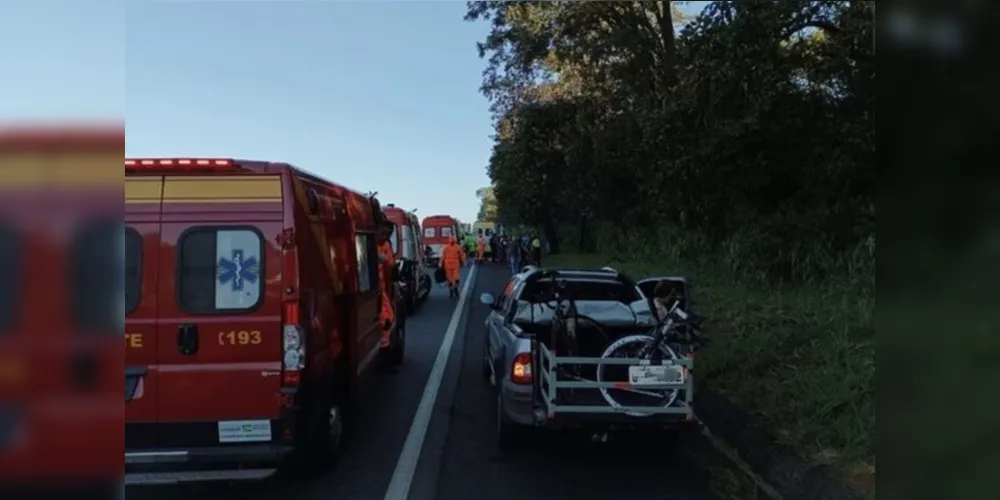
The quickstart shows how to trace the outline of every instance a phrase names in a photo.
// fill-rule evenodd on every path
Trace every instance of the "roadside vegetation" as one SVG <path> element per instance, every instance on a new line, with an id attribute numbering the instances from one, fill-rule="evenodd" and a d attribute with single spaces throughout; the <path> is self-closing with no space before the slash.
<path id="1" fill-rule="evenodd" d="M 700 359 L 700 376 L 759 418 L 776 437 L 817 462 L 832 465 L 863 491 L 874 487 L 875 265 L 874 2 L 743 1 L 710 3 L 696 18 L 684 19 L 676 2 L 469 2 L 467 19 L 492 24 L 479 50 L 487 63 L 482 88 L 495 116 L 496 141 L 488 167 L 493 186 L 480 191 L 484 214 L 502 223 L 538 228 L 553 254 L 547 263 L 588 267 L 610 265 L 637 276 L 686 275 L 694 279 L 697 307 L 708 321 L 715 342 Z"/>

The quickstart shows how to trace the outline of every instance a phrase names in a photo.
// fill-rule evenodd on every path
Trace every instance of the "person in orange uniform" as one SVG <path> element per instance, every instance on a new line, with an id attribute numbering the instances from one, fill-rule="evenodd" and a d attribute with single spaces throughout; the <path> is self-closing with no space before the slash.
<path id="1" fill-rule="evenodd" d="M 459 287 L 461 268 L 466 263 L 466 254 L 453 236 L 442 251 L 440 262 L 440 266 L 444 269 L 448 283 L 450 297 L 455 297 L 459 295 Z"/>
<path id="2" fill-rule="evenodd" d="M 391 340 L 391 329 L 395 319 L 395 313 L 391 296 L 393 271 L 396 264 L 396 260 L 389 240 L 394 226 L 384 215 L 378 230 L 377 238 L 378 244 L 377 248 L 379 261 L 378 270 L 381 299 L 381 306 L 379 318 L 382 329 L 381 347 L 386 348 L 390 346 Z"/>
<path id="3" fill-rule="evenodd" d="M 476 262 L 482 262 L 484 258 L 485 253 L 486 243 L 484 238 L 482 234 L 477 236 L 476 245 Z"/>

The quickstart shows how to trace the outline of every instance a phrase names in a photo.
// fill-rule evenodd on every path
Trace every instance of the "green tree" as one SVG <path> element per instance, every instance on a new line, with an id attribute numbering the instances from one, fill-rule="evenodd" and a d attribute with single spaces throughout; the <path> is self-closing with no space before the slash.
<path id="1" fill-rule="evenodd" d="M 498 207 L 496 197 L 494 192 L 494 188 L 491 186 L 478 189 L 476 195 L 480 201 L 480 208 L 477 217 L 477 221 L 498 222 Z"/>
<path id="2" fill-rule="evenodd" d="M 872 189 L 874 181 L 874 90 L 873 15 L 865 2 L 815 2 L 749 0 L 745 2 L 714 2 L 677 32 L 679 18 L 673 2 L 469 2 L 466 19 L 488 21 L 492 28 L 478 49 L 487 62 L 481 89 L 490 102 L 496 119 L 496 143 L 488 167 L 499 212 L 528 225 L 541 228 L 555 245 L 576 230 L 572 245 L 588 249 L 630 251 L 620 233 L 634 234 L 651 225 L 684 229 L 704 248 L 689 248 L 692 255 L 728 243 L 742 249 L 731 257 L 734 271 L 773 280 L 803 279 L 826 271 L 819 256 L 846 250 L 874 233 Z"/>

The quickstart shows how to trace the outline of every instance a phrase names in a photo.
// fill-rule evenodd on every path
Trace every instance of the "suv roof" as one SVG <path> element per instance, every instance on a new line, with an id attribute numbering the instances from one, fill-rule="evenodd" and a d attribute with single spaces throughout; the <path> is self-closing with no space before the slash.
<path id="1" fill-rule="evenodd" d="M 589 279 L 594 280 L 610 280 L 617 281 L 620 275 L 617 271 L 601 269 L 602 270 L 575 269 L 541 268 L 529 265 L 522 269 L 521 274 L 525 280 L 536 275 L 555 271 L 561 278 L 585 280 Z"/>

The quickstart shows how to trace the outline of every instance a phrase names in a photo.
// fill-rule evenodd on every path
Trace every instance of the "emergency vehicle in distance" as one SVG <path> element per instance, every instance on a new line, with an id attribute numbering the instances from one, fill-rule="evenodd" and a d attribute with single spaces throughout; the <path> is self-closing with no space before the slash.
<path id="1" fill-rule="evenodd" d="M 444 246 L 447 245 L 453 236 L 456 240 L 460 237 L 458 227 L 458 220 L 448 215 L 432 215 L 424 218 L 421 225 L 424 245 L 431 249 L 432 254 L 427 256 L 428 263 L 433 267 L 437 267 Z"/>
<path id="2" fill-rule="evenodd" d="M 125 460 L 126 484 L 267 478 L 283 466 L 293 472 L 319 472 L 335 454 L 343 431 L 344 414 L 369 376 L 383 363 L 398 365 L 404 360 L 405 316 L 398 314 L 389 348 L 381 349 L 380 298 L 376 232 L 381 208 L 378 201 L 285 164 L 221 159 L 125 159 L 126 268 L 137 274 L 126 279 L 125 414 Z M 402 305 L 394 291 L 396 310 Z"/>
<path id="3" fill-rule="evenodd" d="M 426 267 L 422 235 L 419 222 L 415 213 L 406 211 L 392 204 L 387 204 L 384 210 L 386 215 L 395 227 L 390 239 L 397 262 L 401 278 L 399 282 L 407 313 L 413 313 L 419 304 L 428 297 L 432 287 L 432 279 Z"/>
<path id="4" fill-rule="evenodd" d="M 499 234 L 496 223 L 489 221 L 477 221 L 472 224 L 472 233 L 477 237 L 481 235 L 487 240 L 496 233 Z"/>

